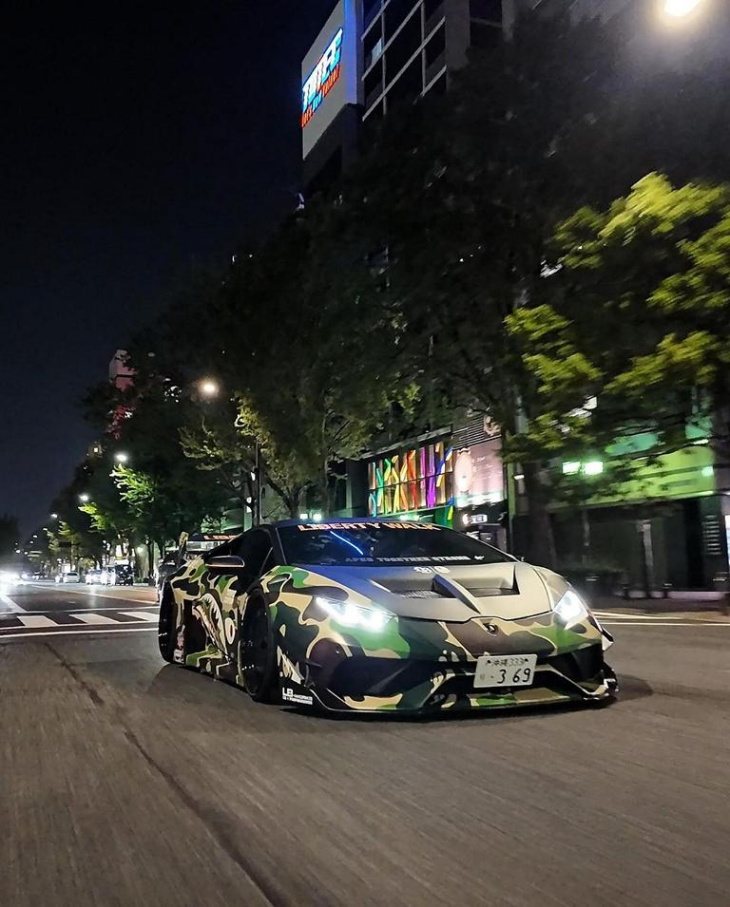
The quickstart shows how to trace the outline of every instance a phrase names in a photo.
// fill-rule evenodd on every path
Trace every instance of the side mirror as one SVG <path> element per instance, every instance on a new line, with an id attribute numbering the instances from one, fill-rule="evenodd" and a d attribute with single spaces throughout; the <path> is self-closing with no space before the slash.
<path id="1" fill-rule="evenodd" d="M 230 555 L 212 557 L 207 563 L 208 569 L 213 573 L 234 573 L 242 571 L 245 567 L 245 563 L 242 557 Z"/>

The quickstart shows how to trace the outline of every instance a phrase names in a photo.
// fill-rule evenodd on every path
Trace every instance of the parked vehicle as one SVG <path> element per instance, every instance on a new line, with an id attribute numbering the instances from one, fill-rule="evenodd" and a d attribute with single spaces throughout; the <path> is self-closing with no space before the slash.
<path id="1" fill-rule="evenodd" d="M 101 572 L 100 583 L 103 585 L 126 585 L 131 586 L 134 582 L 134 574 L 131 566 L 123 564 L 117 564 L 106 568 Z"/>
<path id="2" fill-rule="evenodd" d="M 96 585 L 101 584 L 101 579 L 103 571 L 95 568 L 95 569 L 88 570 L 85 576 L 85 581 L 87 585 Z"/>
<path id="3" fill-rule="evenodd" d="M 70 571 L 56 575 L 55 582 L 58 584 L 67 584 L 74 583 L 76 584 L 80 582 L 80 577 L 78 571 Z"/>

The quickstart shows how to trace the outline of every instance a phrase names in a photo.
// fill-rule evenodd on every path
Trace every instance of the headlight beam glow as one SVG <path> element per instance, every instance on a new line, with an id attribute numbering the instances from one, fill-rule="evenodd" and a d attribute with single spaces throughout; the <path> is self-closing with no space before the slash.
<path id="1" fill-rule="evenodd" d="M 588 613 L 588 609 L 578 594 L 569 588 L 554 606 L 553 610 L 563 624 L 567 629 L 587 617 Z"/>
<path id="2" fill-rule="evenodd" d="M 380 608 L 360 606 L 348 601 L 337 601 L 321 596 L 316 596 L 315 601 L 328 612 L 333 619 L 343 626 L 368 630 L 372 632 L 381 632 L 393 616 L 390 612 Z"/>

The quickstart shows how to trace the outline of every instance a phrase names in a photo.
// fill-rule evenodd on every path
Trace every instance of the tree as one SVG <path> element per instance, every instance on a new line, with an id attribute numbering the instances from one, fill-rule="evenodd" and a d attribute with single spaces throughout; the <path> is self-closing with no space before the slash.
<path id="1" fill-rule="evenodd" d="M 584 208 L 563 224 L 556 235 L 558 271 L 551 277 L 553 304 L 520 309 L 508 319 L 509 329 L 522 345 L 524 365 L 532 372 L 543 412 L 540 423 L 525 432 L 522 442 L 562 456 L 580 447 L 608 450 L 622 436 L 646 430 L 657 439 L 651 448 L 640 451 L 640 461 L 695 444 L 707 430 L 726 464 L 730 443 L 728 408 L 730 349 L 730 185 L 689 184 L 676 189 L 661 174 L 649 174 L 603 212 Z M 587 396 L 597 397 L 598 405 L 591 413 L 579 412 Z"/>

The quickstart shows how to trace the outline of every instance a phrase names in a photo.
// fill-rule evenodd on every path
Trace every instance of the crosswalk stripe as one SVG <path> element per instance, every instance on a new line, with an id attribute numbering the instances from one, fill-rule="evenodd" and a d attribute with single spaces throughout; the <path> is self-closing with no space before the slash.
<path id="1" fill-rule="evenodd" d="M 158 615 L 144 611 L 119 611 L 118 613 L 124 616 L 131 617 L 137 620 L 158 623 Z"/>
<path id="2" fill-rule="evenodd" d="M 119 624 L 119 622 L 105 615 L 92 612 L 73 612 L 70 616 L 84 623 L 92 625 L 113 624 Z"/>
<path id="3" fill-rule="evenodd" d="M 34 628 L 55 627 L 59 626 L 56 622 L 46 616 L 38 615 L 17 615 L 16 619 L 20 621 L 24 627 L 31 629 Z"/>
<path id="4" fill-rule="evenodd" d="M 74 630 L 64 629 L 0 634 L 0 640 L 6 639 L 11 640 L 21 638 L 28 638 L 35 639 L 39 637 L 65 635 L 74 635 L 78 637 L 101 634 L 106 636 L 128 633 L 151 632 L 158 628 L 147 625 L 140 627 L 132 627 L 127 625 L 117 624 L 117 629 L 113 631 L 106 629 L 85 629 L 78 628 Z"/>

